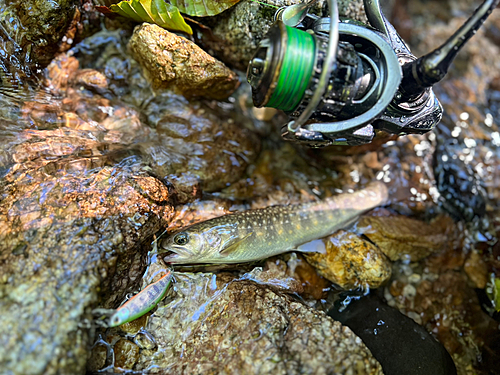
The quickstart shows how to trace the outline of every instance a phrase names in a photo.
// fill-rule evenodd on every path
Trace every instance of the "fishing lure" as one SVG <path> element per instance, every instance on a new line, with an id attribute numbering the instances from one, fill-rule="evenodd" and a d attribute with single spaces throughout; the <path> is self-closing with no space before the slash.
<path id="1" fill-rule="evenodd" d="M 115 327 L 134 320 L 142 316 L 154 308 L 164 297 L 167 291 L 173 276 L 172 270 L 168 269 L 166 274 L 157 281 L 149 285 L 144 289 L 130 299 L 116 310 L 114 314 L 110 317 L 108 327 Z"/>

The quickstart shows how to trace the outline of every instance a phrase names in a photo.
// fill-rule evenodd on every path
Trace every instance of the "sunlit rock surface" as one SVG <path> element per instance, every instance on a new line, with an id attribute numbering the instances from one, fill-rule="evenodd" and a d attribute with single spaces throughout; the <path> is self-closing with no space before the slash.
<path id="1" fill-rule="evenodd" d="M 1 275 L 0 323 L 9 329 L 0 334 L 0 367 L 15 374 L 44 373 L 83 373 L 91 343 L 92 310 L 101 298 L 106 306 L 114 306 L 138 283 L 145 266 L 146 252 L 140 249 L 142 242 L 167 225 L 173 213 L 173 202 L 182 203 L 195 198 L 197 186 L 216 189 L 239 177 L 258 148 L 244 130 L 219 117 L 221 112 L 201 103 L 194 121 L 187 101 L 172 94 L 170 105 L 157 112 L 161 118 L 170 116 L 171 128 L 197 126 L 197 131 L 191 131 L 194 142 L 184 141 L 191 135 L 172 131 L 159 137 L 156 129 L 148 125 L 136 109 L 113 96 L 112 90 L 116 88 L 116 76 L 109 75 L 109 71 L 81 70 L 75 57 L 61 56 L 49 70 L 49 101 L 29 102 L 19 105 L 6 101 L 12 108 L 8 118 L 3 118 L 0 130 L 2 179 L 0 183 Z M 238 160 L 238 136 L 249 150 Z M 168 176 L 182 177 L 183 171 L 192 172 L 184 185 Z M 167 132 L 168 122 L 164 119 L 160 126 Z M 162 150 L 161 154 L 150 153 L 154 148 Z M 205 143 L 199 147 L 200 135 Z M 176 116 L 183 116 L 182 125 Z M 225 139 L 229 149 L 224 149 Z"/>
<path id="2" fill-rule="evenodd" d="M 377 288 L 391 277 L 391 264 L 384 254 L 374 244 L 359 237 L 358 235 L 341 230 L 335 234 L 322 240 L 326 253 L 305 253 L 304 256 L 310 264 L 316 268 L 319 274 L 334 283 L 345 289 L 366 288 Z"/>
<path id="3" fill-rule="evenodd" d="M 12 153 L 12 163 L 2 179 L 0 213 L 0 272 L 1 276 L 0 323 L 5 329 L 0 336 L 0 365 L 6 373 L 25 374 L 80 373 L 84 367 L 90 342 L 88 323 L 92 317 L 89 313 L 102 291 L 124 293 L 134 275 L 134 268 L 143 264 L 144 258 L 136 251 L 141 237 L 151 235 L 161 227 L 163 218 L 173 212 L 167 187 L 163 183 L 132 166 L 112 167 L 99 162 L 99 155 L 87 158 L 70 153 L 80 143 L 81 151 L 98 150 L 96 142 L 68 129 L 68 131 L 28 131 L 23 142 L 16 145 Z"/>
<path id="4" fill-rule="evenodd" d="M 168 31 L 156 25 L 145 23 L 135 29 L 129 43 L 129 47 L 134 57 L 142 66 L 145 74 L 152 83 L 153 88 L 165 88 L 174 89 L 187 97 L 205 97 L 222 100 L 227 98 L 239 85 L 238 76 L 219 61 L 212 57 L 191 41 Z"/>

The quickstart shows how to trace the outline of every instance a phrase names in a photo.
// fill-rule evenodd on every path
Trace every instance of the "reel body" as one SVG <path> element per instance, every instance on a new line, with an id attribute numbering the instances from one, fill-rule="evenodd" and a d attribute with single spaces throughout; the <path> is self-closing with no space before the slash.
<path id="1" fill-rule="evenodd" d="M 457 52 L 465 42 L 484 21 L 499 0 L 487 0 L 455 35 L 439 49 L 419 59 L 412 55 L 408 47 L 382 13 L 377 0 L 365 0 L 364 4 L 370 25 L 366 25 L 350 20 L 339 21 L 336 12 L 336 1 L 329 1 L 330 17 L 318 17 L 307 13 L 308 6 L 301 3 L 278 10 L 276 22 L 260 45 L 248 67 L 247 78 L 252 87 L 253 100 L 256 107 L 271 107 L 284 110 L 292 120 L 282 128 L 282 134 L 285 139 L 303 143 L 313 147 L 333 145 L 357 145 L 371 142 L 377 130 L 382 130 L 392 134 L 404 135 L 414 133 L 420 134 L 430 131 L 442 118 L 442 107 L 432 91 L 432 84 L 439 81 L 428 77 L 436 74 L 436 66 L 440 66 L 439 77 L 443 77 Z M 446 48 L 440 59 L 435 61 L 436 51 Z"/>

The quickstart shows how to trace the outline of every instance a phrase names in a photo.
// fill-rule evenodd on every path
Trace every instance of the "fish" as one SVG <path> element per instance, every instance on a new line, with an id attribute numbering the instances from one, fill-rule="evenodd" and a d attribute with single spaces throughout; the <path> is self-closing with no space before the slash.
<path id="1" fill-rule="evenodd" d="M 158 254 L 166 254 L 163 259 L 168 264 L 232 264 L 258 261 L 290 251 L 317 251 L 301 244 L 324 237 L 350 225 L 362 214 L 380 205 L 386 204 L 388 200 L 388 190 L 384 183 L 377 181 L 358 191 L 350 194 L 344 193 L 321 201 L 295 205 L 275 206 L 229 214 L 201 222 L 185 228 L 179 232 L 159 240 Z"/>
<path id="2" fill-rule="evenodd" d="M 166 274 L 157 281 L 149 285 L 137 294 L 128 300 L 113 313 L 109 320 L 108 327 L 115 327 L 134 320 L 142 316 L 154 308 L 164 297 L 170 285 L 173 275 L 172 270 L 168 269 Z"/>

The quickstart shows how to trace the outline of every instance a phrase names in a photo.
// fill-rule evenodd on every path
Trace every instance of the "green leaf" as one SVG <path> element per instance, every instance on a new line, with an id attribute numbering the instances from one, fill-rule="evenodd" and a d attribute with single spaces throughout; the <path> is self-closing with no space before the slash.
<path id="1" fill-rule="evenodd" d="M 157 25 L 167 29 L 185 32 L 189 34 L 193 34 L 191 27 L 187 24 L 176 6 L 167 3 L 163 0 L 125 0 L 110 6 L 111 11 L 121 16 L 132 19 L 137 22 L 145 22 L 157 24 Z"/>
<path id="2" fill-rule="evenodd" d="M 200 16 L 198 17 L 212 16 L 216 15 L 222 12 L 231 7 L 241 0 L 170 0 L 171 4 L 175 5 L 181 12 L 187 14 L 191 16 Z"/>

